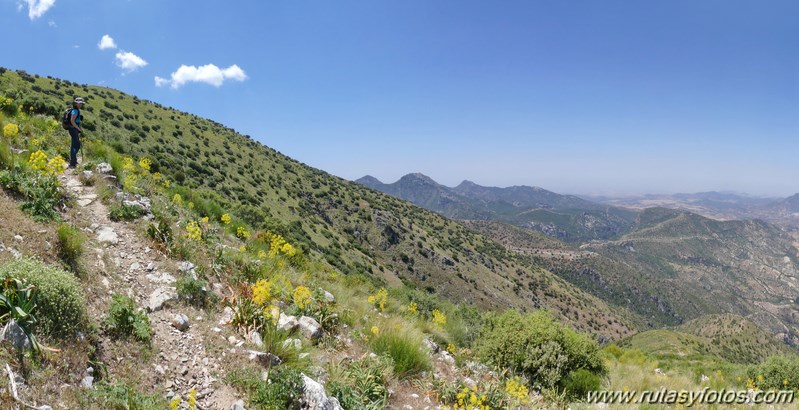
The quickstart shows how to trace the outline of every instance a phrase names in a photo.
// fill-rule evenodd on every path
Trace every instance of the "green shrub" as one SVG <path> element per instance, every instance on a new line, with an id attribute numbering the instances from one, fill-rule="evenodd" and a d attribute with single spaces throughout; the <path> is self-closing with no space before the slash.
<path id="1" fill-rule="evenodd" d="M 58 256 L 69 270 L 79 275 L 82 271 L 80 259 L 84 251 L 84 245 L 86 238 L 84 234 L 80 230 L 73 226 L 66 224 L 60 224 L 57 229 L 58 245 L 57 243 Z"/>
<path id="2" fill-rule="evenodd" d="M 12 166 L 13 162 L 13 157 L 11 152 L 8 143 L 5 138 L 0 138 L 0 168 L 8 168 Z"/>
<path id="3" fill-rule="evenodd" d="M 189 305 L 199 308 L 205 308 L 213 304 L 217 299 L 215 293 L 207 291 L 207 283 L 200 279 L 194 279 L 190 274 L 185 274 L 176 281 L 176 288 L 179 300 Z"/>
<path id="4" fill-rule="evenodd" d="M 85 309 L 86 303 L 80 287 L 74 275 L 57 268 L 32 259 L 24 258 L 8 262 L 0 267 L 0 278 L 16 278 L 26 281 L 35 287 L 34 301 L 36 305 L 35 309 L 37 320 L 35 331 L 40 334 L 55 338 L 67 338 L 74 337 L 75 333 L 84 329 L 87 323 L 87 317 Z"/>
<path id="5" fill-rule="evenodd" d="M 36 175 L 30 177 L 26 182 L 23 193 L 26 198 L 21 207 L 21 209 L 29 214 L 35 221 L 44 222 L 56 220 L 60 220 L 60 214 L 54 209 L 65 202 L 59 189 L 60 184 L 55 176 L 48 176 Z"/>
<path id="6" fill-rule="evenodd" d="M 428 355 L 421 347 L 421 341 L 405 332 L 399 331 L 386 331 L 380 333 L 371 340 L 370 344 L 375 353 L 380 354 L 385 354 L 393 360 L 394 374 L 402 378 L 412 376 L 430 369 L 430 364 Z"/>
<path id="7" fill-rule="evenodd" d="M 162 220 L 160 220 L 157 226 L 153 224 L 148 225 L 147 229 L 147 233 L 150 238 L 160 243 L 169 251 L 173 245 L 174 241 L 172 230 L 168 223 Z"/>
<path id="8" fill-rule="evenodd" d="M 158 394 L 147 395 L 136 390 L 135 388 L 125 384 L 112 384 L 105 382 L 99 382 L 91 389 L 83 390 L 79 400 L 82 408 L 106 409 L 111 410 L 162 410 L 168 408 L 168 403 Z"/>
<path id="9" fill-rule="evenodd" d="M 61 219 L 55 208 L 65 203 L 65 198 L 60 191 L 58 179 L 54 176 L 47 176 L 32 172 L 27 172 L 22 168 L 18 167 L 7 171 L 0 172 L 0 185 L 8 190 L 21 196 L 24 201 L 21 206 L 22 210 L 29 214 L 36 221 L 43 222 Z"/>
<path id="10" fill-rule="evenodd" d="M 138 206 L 130 206 L 123 203 L 114 203 L 110 208 L 110 219 L 114 221 L 132 221 L 146 214 L 146 211 L 142 208 Z"/>
<path id="11" fill-rule="evenodd" d="M 587 336 L 576 332 L 557 323 L 545 311 L 537 311 L 531 314 L 523 315 L 516 311 L 509 310 L 501 314 L 489 316 L 482 331 L 481 337 L 477 342 L 476 350 L 479 356 L 485 359 L 489 364 L 519 372 L 535 383 L 548 388 L 554 387 L 567 373 L 580 369 L 585 369 L 598 375 L 605 372 L 599 353 L 598 344 Z"/>
<path id="12" fill-rule="evenodd" d="M 122 295 L 113 295 L 108 316 L 105 321 L 106 332 L 114 336 L 120 338 L 126 338 L 132 336 L 136 339 L 144 343 L 149 343 L 151 339 L 151 331 L 149 319 L 145 312 L 136 309 L 134 301 L 129 297 Z"/>
<path id="13" fill-rule="evenodd" d="M 386 356 L 368 357 L 352 362 L 335 372 L 331 373 L 331 379 L 328 385 L 331 395 L 338 399 L 343 408 L 350 409 L 383 409 L 387 403 L 388 395 L 387 383 L 393 364 L 390 358 Z"/>
<path id="14" fill-rule="evenodd" d="M 747 378 L 752 380 L 760 390 L 779 390 L 788 389 L 799 390 L 799 356 L 788 356 L 778 355 L 776 356 L 770 356 L 767 360 L 760 364 L 751 366 L 747 368 Z"/>
<path id="15" fill-rule="evenodd" d="M 563 378 L 561 380 L 558 387 L 562 391 L 571 399 L 583 399 L 591 391 L 599 391 L 602 381 L 602 377 L 585 369 L 579 369 L 569 373 Z"/>
<path id="16" fill-rule="evenodd" d="M 271 371 L 267 382 L 262 381 L 260 372 L 250 369 L 242 369 L 231 372 L 227 377 L 227 381 L 237 388 L 245 391 L 250 398 L 250 404 L 256 408 L 271 409 L 290 409 L 299 408 L 298 400 L 302 392 L 303 384 L 300 370 L 287 366 L 282 366 Z"/>

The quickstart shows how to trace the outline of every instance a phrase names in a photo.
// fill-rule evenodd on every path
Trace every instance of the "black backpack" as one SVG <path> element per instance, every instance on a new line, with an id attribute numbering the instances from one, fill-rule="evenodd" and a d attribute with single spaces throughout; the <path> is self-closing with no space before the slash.
<path id="1" fill-rule="evenodd" d="M 72 110 L 77 108 L 68 108 L 64 113 L 62 116 L 61 121 L 62 128 L 66 129 L 67 131 L 71 126 L 71 114 Z M 78 108 L 78 119 L 80 115 L 80 110 Z"/>

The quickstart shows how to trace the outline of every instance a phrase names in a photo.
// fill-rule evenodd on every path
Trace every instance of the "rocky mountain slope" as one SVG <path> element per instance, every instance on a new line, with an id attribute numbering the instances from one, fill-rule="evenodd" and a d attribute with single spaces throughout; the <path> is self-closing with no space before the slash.
<path id="1" fill-rule="evenodd" d="M 785 343 L 796 344 L 799 340 L 799 314 L 796 302 L 799 293 L 797 251 L 792 237 L 777 227 L 761 221 L 716 221 L 692 213 L 660 208 L 652 208 L 642 211 L 636 230 L 612 241 L 593 241 L 578 247 L 562 244 L 554 246 L 515 228 L 498 226 L 482 227 L 473 223 L 469 226 L 495 238 L 517 253 L 527 255 L 569 281 L 614 305 L 628 307 L 649 320 L 651 325 L 675 325 L 709 314 L 732 313 L 746 317 Z"/>

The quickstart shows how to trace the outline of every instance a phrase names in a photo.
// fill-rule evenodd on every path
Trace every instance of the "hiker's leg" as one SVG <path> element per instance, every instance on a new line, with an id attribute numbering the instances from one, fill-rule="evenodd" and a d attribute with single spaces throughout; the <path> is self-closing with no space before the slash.
<path id="1" fill-rule="evenodd" d="M 71 139 L 70 161 L 69 166 L 72 167 L 77 167 L 77 154 L 80 149 L 80 145 L 79 132 L 76 128 L 70 128 L 69 132 Z"/>

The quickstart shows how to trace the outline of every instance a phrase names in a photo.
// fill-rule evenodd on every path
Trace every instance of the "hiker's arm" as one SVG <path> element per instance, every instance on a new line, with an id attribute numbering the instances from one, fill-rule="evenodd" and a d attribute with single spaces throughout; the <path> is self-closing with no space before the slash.
<path id="1" fill-rule="evenodd" d="M 70 119 L 71 123 L 71 125 L 77 129 L 82 133 L 82 129 L 76 124 L 76 119 L 77 115 L 76 114 L 72 114 Z"/>

